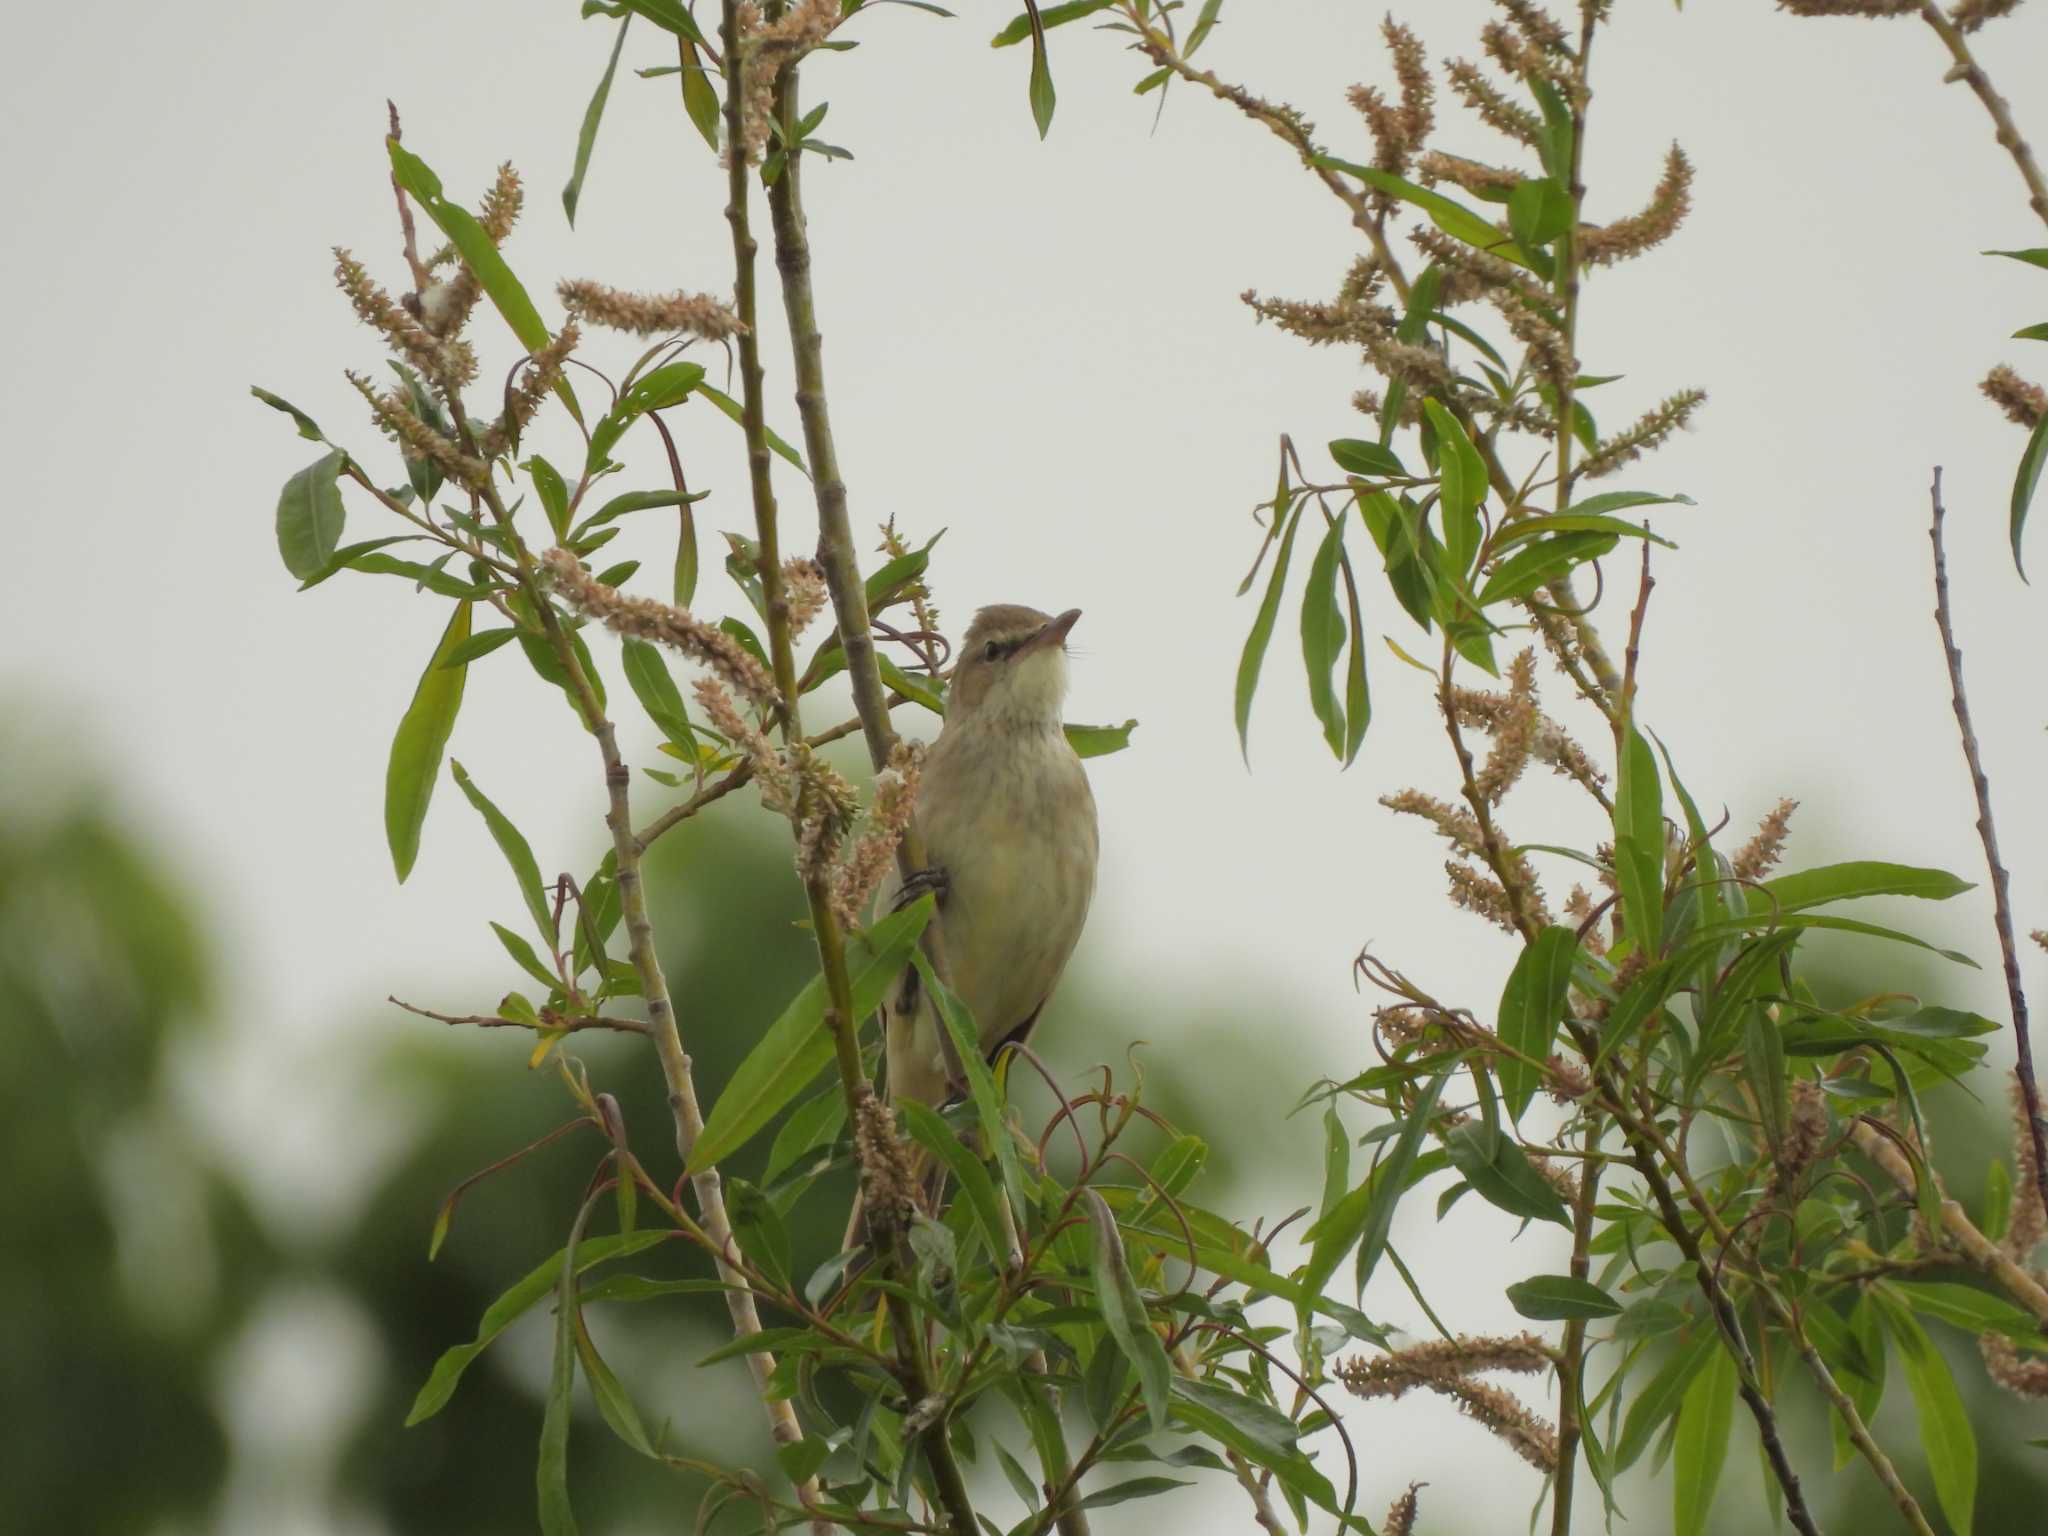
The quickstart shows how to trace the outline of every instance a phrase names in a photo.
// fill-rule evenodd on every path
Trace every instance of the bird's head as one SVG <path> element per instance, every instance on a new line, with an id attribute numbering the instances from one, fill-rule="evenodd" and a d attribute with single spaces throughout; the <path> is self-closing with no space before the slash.
<path id="1" fill-rule="evenodd" d="M 964 639 L 949 694 L 949 716 L 1020 725 L 1060 725 L 1068 678 L 1065 640 L 1081 612 L 1074 608 L 1054 617 L 1022 605 L 997 605 L 979 609 Z"/>

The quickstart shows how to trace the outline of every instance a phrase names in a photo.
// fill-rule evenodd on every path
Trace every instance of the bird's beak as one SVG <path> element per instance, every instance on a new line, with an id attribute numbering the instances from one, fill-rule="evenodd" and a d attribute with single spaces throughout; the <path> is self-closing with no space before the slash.
<path id="1" fill-rule="evenodd" d="M 1050 621 L 1019 649 L 1019 654 L 1027 654 L 1041 650 L 1063 647 L 1069 632 L 1081 616 L 1080 609 L 1070 609 Z"/>

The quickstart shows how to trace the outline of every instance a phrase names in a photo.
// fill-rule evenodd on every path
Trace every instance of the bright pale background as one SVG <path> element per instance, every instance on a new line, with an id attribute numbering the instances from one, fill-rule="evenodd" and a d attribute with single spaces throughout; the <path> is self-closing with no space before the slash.
<path id="1" fill-rule="evenodd" d="M 357 1188 L 333 1173 L 334 1145 L 369 1158 L 405 1124 L 325 1032 L 396 986 L 497 961 L 480 917 L 509 906 L 498 855 L 444 788 L 411 882 L 393 888 L 379 813 L 388 737 L 441 621 L 399 581 L 349 578 L 297 596 L 270 534 L 277 485 L 317 451 L 245 394 L 252 381 L 288 396 L 366 456 L 378 447 L 338 369 L 380 358 L 328 282 L 329 245 L 344 242 L 399 284 L 381 136 L 386 95 L 454 195 L 474 198 L 502 158 L 528 175 L 529 211 L 507 253 L 553 318 L 552 278 L 588 274 L 626 287 L 725 287 L 730 261 L 716 166 L 675 108 L 672 81 L 619 76 L 573 237 L 555 198 L 611 34 L 562 0 L 254 6 L 214 4 L 9 10 L 1 260 L 12 301 L 1 401 L 14 577 L 1 685 L 17 717 L 60 726 L 77 776 L 118 787 L 132 819 L 180 853 L 228 930 L 236 1030 L 211 1070 L 236 1107 L 218 1134 L 255 1152 L 277 1212 L 316 1223 Z M 1210 974 L 1231 977 L 1248 1051 L 1266 1047 L 1273 1017 L 1309 1018 L 1315 1072 L 1356 1070 L 1369 1017 L 1347 967 L 1364 941 L 1441 993 L 1486 1009 L 1512 956 L 1504 939 L 1439 904 L 1438 849 L 1372 800 L 1411 782 L 1444 791 L 1446 754 L 1420 679 L 1376 650 L 1374 731 L 1348 775 L 1323 754 L 1302 696 L 1289 604 L 1256 713 L 1250 775 L 1237 760 L 1228 691 L 1250 604 L 1233 600 L 1283 430 L 1317 463 L 1323 440 L 1355 431 L 1356 361 L 1253 326 L 1239 291 L 1326 297 L 1354 250 L 1340 210 L 1262 129 L 1177 88 L 1156 131 L 1138 60 L 1081 26 L 1054 34 L 1059 116 L 1041 145 L 1024 105 L 1025 54 L 985 46 L 1006 15 L 968 0 L 958 23 L 878 6 L 845 32 L 863 45 L 805 71 L 851 164 L 816 165 L 807 178 L 834 405 L 856 523 L 951 530 L 934 571 L 950 614 L 998 599 L 1083 609 L 1072 718 L 1142 721 L 1135 750 L 1095 765 L 1106 834 L 1102 885 L 1081 963 L 1133 999 L 1134 1032 L 1170 1046 L 1176 1009 Z M 1593 399 L 1609 427 L 1681 385 L 1711 391 L 1698 429 L 1624 481 L 1696 497 L 1657 522 L 1684 550 L 1660 559 L 1643 708 L 1702 802 L 1748 824 L 1781 793 L 1803 799 L 1793 858 L 1855 851 L 1981 873 L 1929 610 L 1926 480 L 1947 464 L 1957 602 L 2023 926 L 2048 917 L 2040 665 L 2048 613 L 2010 568 L 2003 507 L 2020 436 L 1972 391 L 2015 328 L 2043 317 L 2044 275 L 1977 251 L 2040 242 L 2011 167 L 1921 26 L 1797 21 L 1758 5 L 1628 4 L 1600 47 L 1587 169 L 1598 219 L 1638 205 L 1675 136 L 1699 166 L 1694 217 L 1663 253 L 1592 281 L 1582 351 L 1589 369 L 1628 375 Z M 547 868 L 587 862 L 598 829 L 590 748 L 551 711 L 528 732 L 531 678 L 507 661 L 476 667 L 454 748 L 531 834 Z M 1386 79 L 1374 9 L 1304 0 L 1233 0 L 1202 61 L 1307 110 L 1340 154 L 1365 142 L 1341 95 L 1354 79 Z M 1414 1476 L 1454 1485 L 1473 1522 L 1519 1521 L 1534 1487 L 1496 1447 L 1407 1407 L 1353 1417 L 1376 1453 L 1372 1508 Z M 1439 1230 L 1419 1211 L 1406 1239 L 1470 1327 L 1508 1323 L 1497 1287 L 1555 1257 L 1462 1210 Z M 699 406 L 676 418 L 712 525 L 744 525 L 736 430 Z M 1982 34 L 1983 57 L 2011 91 L 2048 52 L 2048 11 L 2035 8 Z M 1435 0 L 1419 18 L 1436 50 L 1476 54 L 1477 0 Z M 1982 892 L 1914 920 L 1990 960 Z M 1542 818 L 1563 800 L 1534 784 L 1509 805 L 1519 835 L 1561 842 L 1593 830 Z M 774 422 L 795 437 L 779 321 L 767 310 Z M 782 475 L 792 546 L 810 537 L 804 483 Z M 669 62 L 654 28 L 636 23 L 627 65 Z M 1958 997 L 2003 1015 L 1990 969 Z M 1404 638 L 1405 621 L 1373 591 L 1373 626 Z M 2048 104 L 2019 101 L 2022 124 L 2048 141 Z M 1383 1314 L 1412 1323 L 1404 1296 L 1374 1289 Z M 1309 1178 L 1313 1126 L 1288 1125 Z M 706 597 L 730 599 L 708 545 Z M 381 532 L 356 500 L 350 537 Z"/>

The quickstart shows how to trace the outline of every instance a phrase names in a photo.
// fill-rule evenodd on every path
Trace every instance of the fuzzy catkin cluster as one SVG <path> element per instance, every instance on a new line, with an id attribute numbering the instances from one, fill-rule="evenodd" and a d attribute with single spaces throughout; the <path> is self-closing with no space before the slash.
<path id="1" fill-rule="evenodd" d="M 540 558 L 549 583 L 573 609 L 617 632 L 670 647 L 710 667 L 726 684 L 764 709 L 779 707 L 781 699 L 767 670 L 730 635 L 693 617 L 688 612 L 653 599 L 631 596 L 596 580 L 569 550 L 558 548 L 547 550 Z"/>
<path id="2" fill-rule="evenodd" d="M 1470 1337 L 1426 1342 L 1376 1357 L 1351 1357 L 1337 1364 L 1336 1374 L 1350 1392 L 1363 1399 L 1396 1399 L 1419 1387 L 1451 1398 L 1468 1417 L 1485 1427 L 1541 1472 L 1554 1472 L 1559 1457 L 1555 1428 L 1506 1390 L 1470 1378 L 1486 1371 L 1541 1372 L 1552 1363 L 1544 1343 L 1532 1333 L 1509 1337 Z"/>
<path id="3" fill-rule="evenodd" d="M 727 305 L 707 294 L 679 291 L 656 295 L 628 292 L 580 278 L 560 281 L 556 291 L 567 312 L 591 324 L 645 338 L 686 334 L 716 343 L 743 332 L 747 328 Z"/>

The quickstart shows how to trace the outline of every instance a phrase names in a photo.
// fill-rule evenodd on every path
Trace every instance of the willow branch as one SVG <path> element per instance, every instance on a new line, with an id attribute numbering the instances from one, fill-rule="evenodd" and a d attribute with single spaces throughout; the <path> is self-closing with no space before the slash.
<path id="1" fill-rule="evenodd" d="M 795 393 L 820 528 L 816 557 L 824 573 L 855 704 L 874 769 L 882 769 L 899 743 L 876 655 L 864 581 L 850 525 L 847 490 L 839 464 L 827 397 L 807 224 L 801 198 L 803 156 L 796 141 L 800 72 L 794 63 L 781 72 L 774 109 L 785 131 L 785 156 L 781 172 L 767 191 L 777 262 L 794 361 Z M 905 879 L 929 866 L 921 831 L 913 819 L 895 850 L 899 869 Z M 941 920 L 935 912 L 919 941 L 940 980 L 949 980 Z M 965 1075 L 947 1031 L 939 1037 L 951 1076 L 964 1085 Z"/>
<path id="2" fill-rule="evenodd" d="M 735 276 L 735 311 L 743 325 L 737 339 L 742 387 L 742 422 L 746 439 L 770 652 L 776 684 L 783 700 L 781 728 L 784 743 L 802 746 L 800 700 L 766 430 L 763 373 L 759 355 L 756 261 L 758 245 L 751 231 L 748 208 L 750 169 L 743 153 L 741 127 L 747 70 L 756 63 L 742 51 L 737 0 L 723 0 L 720 31 L 728 63 L 724 111 L 729 149 L 727 219 L 731 229 Z M 843 935 L 822 867 L 804 871 L 804 885 L 828 1000 L 827 1019 L 850 1121 L 858 1124 L 873 1093 L 862 1062 Z M 921 1447 L 953 1536 L 978 1536 L 978 1527 L 942 1414 L 921 1436 Z M 931 1393 L 922 1328 L 901 1295 L 892 1292 L 886 1299 L 902 1385 L 913 1403 L 922 1407 Z M 880 1255 L 892 1279 L 909 1272 L 907 1242 L 899 1230 Z M 783 180 L 793 176 L 798 155 L 793 142 L 786 146 Z M 855 652 L 843 634 L 850 665 Z M 860 638 L 867 639 L 864 608 Z"/>
<path id="3" fill-rule="evenodd" d="M 1796 1345 L 1806 1365 L 1844 1425 L 1852 1443 L 1870 1465 L 1914 1536 L 1935 1536 L 1918 1502 L 1904 1484 L 1891 1460 L 1871 1435 L 1859 1412 L 1801 1328 L 1795 1326 L 1793 1330 Z"/>
<path id="4" fill-rule="evenodd" d="M 1942 1227 L 1965 1256 L 2038 1320 L 2044 1330 L 2048 1330 L 2048 1290 L 1990 1239 L 1972 1222 L 1960 1203 L 1949 1197 L 1939 1178 L 1930 1168 L 1927 1175 L 1934 1180 Z M 1888 1137 L 1860 1119 L 1851 1127 L 1855 1146 L 1908 1194 L 1916 1193 L 1919 1184 L 1913 1166 Z"/>
<path id="5" fill-rule="evenodd" d="M 1946 46 L 1954 64 L 1945 77 L 1946 82 L 1964 81 L 1975 93 L 1993 122 L 1997 142 L 2007 151 L 2027 188 L 2029 205 L 2044 223 L 2048 223 L 2048 186 L 2030 148 L 2017 129 L 2007 103 L 1972 54 L 1965 35 L 1932 0 L 1921 0 L 1919 14 Z"/>
<path id="6" fill-rule="evenodd" d="M 1995 921 L 2016 1046 L 2016 1070 L 2033 1151 L 2035 1195 L 2048 1215 L 2048 1155 L 2031 1047 L 2029 1014 L 2020 973 L 2009 891 L 2009 875 L 2000 858 L 1986 775 L 1968 707 L 1962 668 L 1962 656 L 1954 635 L 1943 534 L 1945 511 L 1941 498 L 1941 469 L 1935 468 L 1931 487 L 1932 519 L 1930 531 L 1933 553 L 1937 621 L 1951 685 L 1953 707 L 1978 811 L 1977 828 L 1991 877 Z"/>
<path id="7" fill-rule="evenodd" d="M 1552 1536 L 1569 1536 L 1578 1445 L 1581 1435 L 1586 1323 L 1585 1318 L 1568 1320 L 1556 1369 L 1559 1383 L 1558 1454 L 1553 1495 Z M 1590 1245 L 1594 1232 L 1600 1164 L 1595 1158 L 1602 1131 L 1597 1111 L 1589 1116 L 1582 1143 L 1588 1157 L 1580 1171 L 1579 1190 L 1573 1213 L 1573 1246 L 1569 1272 L 1574 1279 L 1586 1281 L 1590 1273 Z"/>

